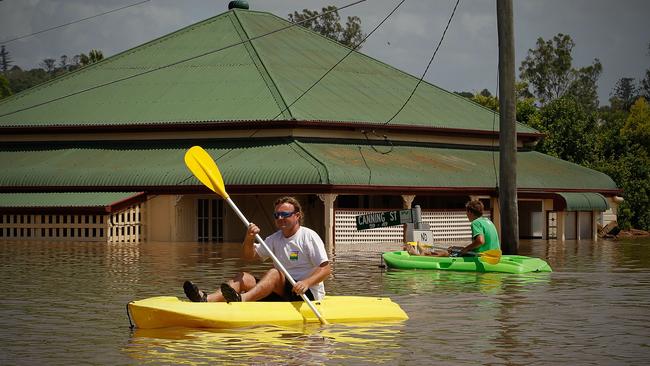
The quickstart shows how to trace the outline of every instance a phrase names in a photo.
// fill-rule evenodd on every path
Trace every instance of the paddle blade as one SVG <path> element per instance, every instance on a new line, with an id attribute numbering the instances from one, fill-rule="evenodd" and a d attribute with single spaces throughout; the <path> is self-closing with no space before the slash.
<path id="1" fill-rule="evenodd" d="M 212 158 L 204 149 L 199 146 L 194 146 L 186 152 L 184 159 L 186 165 L 196 178 L 213 191 L 225 199 L 229 197 L 228 193 L 226 191 L 222 176 L 216 164 Z"/>
<path id="2" fill-rule="evenodd" d="M 487 263 L 494 265 L 499 263 L 502 254 L 501 250 L 497 249 L 493 249 L 478 253 L 479 256 L 481 260 Z"/>

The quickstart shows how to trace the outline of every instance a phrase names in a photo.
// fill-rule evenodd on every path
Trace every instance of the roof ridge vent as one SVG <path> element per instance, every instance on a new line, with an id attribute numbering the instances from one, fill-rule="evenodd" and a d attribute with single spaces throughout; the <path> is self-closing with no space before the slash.
<path id="1" fill-rule="evenodd" d="M 228 5 L 228 9 L 230 10 L 234 8 L 237 9 L 244 9 L 248 10 L 249 9 L 249 5 L 247 1 L 243 0 L 236 0 L 234 1 L 230 1 Z"/>

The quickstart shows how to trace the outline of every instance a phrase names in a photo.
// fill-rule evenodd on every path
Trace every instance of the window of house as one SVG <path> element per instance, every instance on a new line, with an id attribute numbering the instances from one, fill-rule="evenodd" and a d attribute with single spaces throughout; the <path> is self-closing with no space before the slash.
<path id="1" fill-rule="evenodd" d="M 197 199 L 197 241 L 208 241 L 223 242 L 223 200 L 215 199 Z"/>

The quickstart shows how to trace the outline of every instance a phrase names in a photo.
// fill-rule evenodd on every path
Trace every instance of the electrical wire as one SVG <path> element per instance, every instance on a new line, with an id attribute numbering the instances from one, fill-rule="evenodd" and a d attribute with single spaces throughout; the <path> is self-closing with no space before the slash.
<path id="1" fill-rule="evenodd" d="M 361 146 L 357 146 L 359 151 L 359 153 L 365 165 L 369 172 L 368 183 L 366 184 L 370 185 L 371 184 L 372 176 L 372 170 L 368 164 L 362 151 L 362 147 Z"/>
<path id="2" fill-rule="evenodd" d="M 404 102 L 394 115 L 383 124 L 384 127 L 389 124 L 405 107 L 409 102 L 415 93 L 429 69 L 444 39 L 448 29 L 455 14 L 457 8 L 459 4 L 460 0 L 457 0 L 441 37 L 428 63 L 426 68 L 413 89 L 409 96 Z M 383 135 L 384 141 L 390 144 L 391 147 L 389 151 L 383 152 L 376 149 L 374 145 L 370 144 L 373 150 L 379 153 L 384 155 L 388 154 L 393 151 L 394 146 L 389 138 L 385 135 Z M 369 142 L 370 141 L 365 131 L 361 131 Z M 373 130 L 372 132 L 377 135 Z"/>
<path id="3" fill-rule="evenodd" d="M 387 20 L 406 0 L 402 0 L 393 10 L 389 12 L 383 20 L 355 46 L 349 50 L 349 52 L 329 69 L 318 79 L 308 88 L 296 98 L 293 102 L 288 105 L 279 113 L 271 120 L 277 119 L 281 115 L 297 102 L 314 87 L 321 81 L 335 68 L 347 58 L 351 54 L 355 51 Z"/>
<path id="4" fill-rule="evenodd" d="M 132 4 L 101 13 L 81 19 L 56 26 L 21 36 L 4 41 L 0 42 L 0 44 L 6 44 L 22 39 L 26 38 L 60 28 L 77 23 L 94 18 L 122 10 L 128 8 L 142 4 L 151 1 L 149 0 L 145 0 L 137 3 Z"/>
<path id="5" fill-rule="evenodd" d="M 395 114 L 388 120 L 384 124 L 384 126 L 391 122 L 405 107 L 411 99 L 420 84 L 428 71 L 445 37 L 446 33 L 455 14 L 457 8 L 459 4 L 460 0 L 457 0 L 449 19 L 444 30 L 440 40 L 436 48 L 431 57 L 425 70 L 413 89 L 409 96 Z"/>

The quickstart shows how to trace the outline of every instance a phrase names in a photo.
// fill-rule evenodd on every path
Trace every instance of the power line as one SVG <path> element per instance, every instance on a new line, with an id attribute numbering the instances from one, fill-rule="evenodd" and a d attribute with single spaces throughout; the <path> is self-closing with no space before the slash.
<path id="1" fill-rule="evenodd" d="M 63 24 L 49 28 L 41 30 L 36 32 L 21 36 L 15 38 L 0 42 L 0 43 L 5 44 L 18 40 L 29 37 L 46 32 L 64 27 L 73 24 L 111 13 L 128 8 L 142 4 L 151 1 L 149 0 L 144 0 L 136 3 L 118 8 L 98 14 Z"/>
<path id="2" fill-rule="evenodd" d="M 145 71 L 97 85 L 39 103 L 22 108 L 0 115 L 0 117 L 3 117 L 38 107 L 73 96 L 131 79 L 148 74 L 205 56 L 225 50 L 263 37 L 282 31 L 301 24 L 338 10 L 350 7 L 366 1 L 367 0 L 360 0 L 334 10 L 322 13 L 310 18 L 305 19 L 302 21 L 294 23 L 260 35 L 213 50 L 168 64 L 160 66 L 150 70 Z"/>
<path id="3" fill-rule="evenodd" d="M 381 22 L 354 47 L 350 49 L 348 53 L 336 63 L 328 70 L 308 88 L 300 95 L 290 104 L 271 120 L 275 120 L 292 106 L 306 94 L 321 81 L 335 68 L 357 49 L 393 14 L 406 0 L 402 0 Z"/>
<path id="4" fill-rule="evenodd" d="M 410 94 L 403 104 L 393 116 L 388 120 L 384 124 L 384 126 L 391 122 L 405 107 L 408 103 L 416 91 L 418 87 L 421 83 L 438 51 L 445 37 L 447 31 L 453 18 L 460 1 L 461 0 L 457 0 L 440 40 L 434 52 L 431 57 L 425 70 Z"/>

